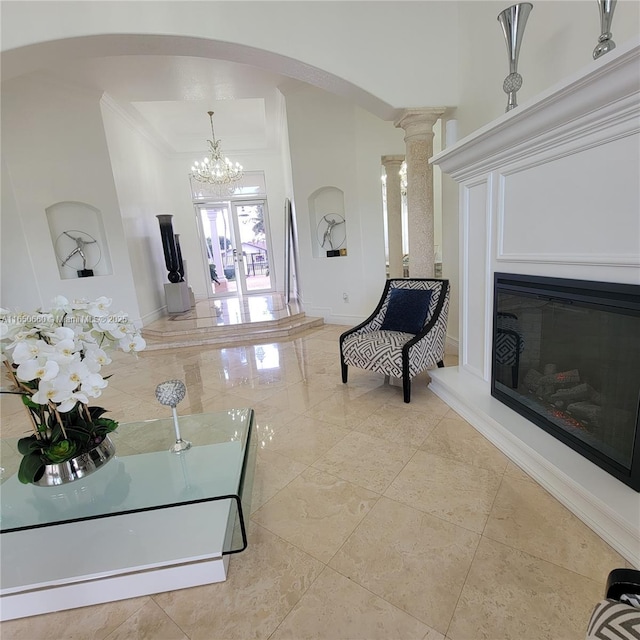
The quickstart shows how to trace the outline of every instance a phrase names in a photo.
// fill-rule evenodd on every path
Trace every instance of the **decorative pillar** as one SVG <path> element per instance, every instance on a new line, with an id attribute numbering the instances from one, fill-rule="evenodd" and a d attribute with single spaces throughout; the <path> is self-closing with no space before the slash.
<path id="1" fill-rule="evenodd" d="M 433 154 L 433 127 L 437 120 L 446 112 L 444 108 L 405 109 L 394 125 L 405 130 L 407 174 L 407 201 L 408 219 L 409 273 L 410 277 L 434 277 L 434 214 L 433 191 L 433 169 L 428 160 Z"/>
<path id="2" fill-rule="evenodd" d="M 389 264 L 389 278 L 399 278 L 403 276 L 402 227 L 402 209 L 401 182 L 399 173 L 401 165 L 405 157 L 401 155 L 385 155 L 380 158 L 386 172 L 386 186 L 387 228 Z"/>

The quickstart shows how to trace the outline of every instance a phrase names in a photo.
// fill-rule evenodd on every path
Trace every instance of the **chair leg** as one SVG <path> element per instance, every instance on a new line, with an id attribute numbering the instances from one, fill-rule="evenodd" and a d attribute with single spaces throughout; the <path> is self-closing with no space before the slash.
<path id="1" fill-rule="evenodd" d="M 347 384 L 348 372 L 348 365 L 343 361 L 341 361 L 342 382 Z"/>
<path id="2" fill-rule="evenodd" d="M 441 360 L 437 362 L 437 367 L 440 368 L 444 368 L 444 362 Z"/>
<path id="3" fill-rule="evenodd" d="M 411 387 L 411 382 L 410 378 L 407 376 L 403 378 L 403 390 L 404 402 L 406 403 L 410 403 Z"/>

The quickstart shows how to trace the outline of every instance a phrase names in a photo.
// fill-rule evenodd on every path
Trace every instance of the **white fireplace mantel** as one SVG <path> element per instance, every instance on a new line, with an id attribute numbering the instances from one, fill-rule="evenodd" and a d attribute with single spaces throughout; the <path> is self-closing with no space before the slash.
<path id="1" fill-rule="evenodd" d="M 491 396 L 490 391 L 493 291 L 494 272 L 503 272 L 640 285 L 640 38 L 615 49 L 576 74 L 471 134 L 431 160 L 460 184 L 460 365 L 432 371 L 431 388 L 474 426 L 634 565 L 640 567 L 640 495 Z"/>
<path id="2" fill-rule="evenodd" d="M 489 170 L 529 157 L 540 151 L 571 145 L 573 138 L 578 141 L 595 128 L 604 130 L 620 121 L 636 121 L 632 129 L 638 130 L 638 96 L 640 81 L 640 38 L 617 48 L 610 53 L 589 64 L 586 68 L 474 132 L 433 157 L 431 161 L 457 181 L 463 181 L 485 173 Z"/>

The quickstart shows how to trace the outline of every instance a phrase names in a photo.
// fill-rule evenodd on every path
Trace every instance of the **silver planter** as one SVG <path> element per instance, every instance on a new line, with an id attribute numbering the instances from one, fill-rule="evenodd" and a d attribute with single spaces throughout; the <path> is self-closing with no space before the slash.
<path id="1" fill-rule="evenodd" d="M 49 464 L 45 465 L 45 470 L 43 475 L 38 481 L 34 481 L 33 484 L 39 486 L 56 486 L 72 482 L 85 477 L 91 474 L 104 465 L 115 456 L 115 446 L 107 435 L 101 443 L 88 452 L 79 455 L 63 463 Z"/>
<path id="2" fill-rule="evenodd" d="M 503 90 L 508 96 L 507 106 L 505 112 L 517 107 L 516 94 L 521 87 L 523 82 L 522 76 L 517 71 L 519 53 L 524 31 L 528 17 L 533 7 L 531 3 L 521 3 L 507 8 L 498 15 L 497 19 L 501 26 L 505 38 L 509 60 L 509 74 L 505 79 L 503 83 Z"/>

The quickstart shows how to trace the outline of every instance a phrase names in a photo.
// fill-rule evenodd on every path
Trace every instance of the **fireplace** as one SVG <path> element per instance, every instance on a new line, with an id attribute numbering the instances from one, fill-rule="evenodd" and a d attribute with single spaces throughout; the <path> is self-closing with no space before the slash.
<path id="1" fill-rule="evenodd" d="M 492 395 L 635 490 L 640 492 L 640 286 L 496 273 L 494 281 L 493 347 L 492 352 Z"/>

